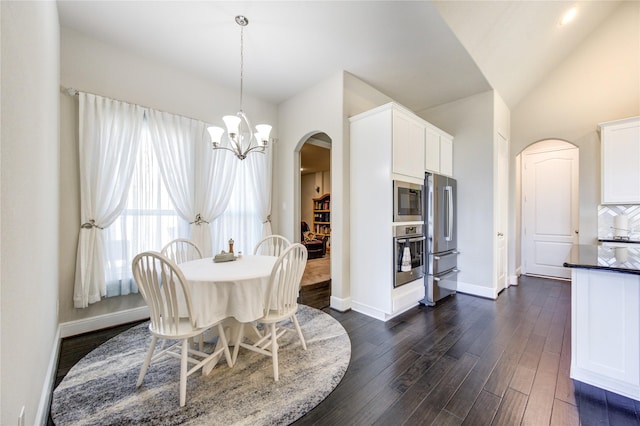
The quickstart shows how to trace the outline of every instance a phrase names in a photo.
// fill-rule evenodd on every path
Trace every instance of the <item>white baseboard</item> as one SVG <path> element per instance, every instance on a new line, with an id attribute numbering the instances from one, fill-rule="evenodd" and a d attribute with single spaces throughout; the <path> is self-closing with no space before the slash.
<path id="1" fill-rule="evenodd" d="M 495 288 L 491 287 L 486 287 L 459 281 L 457 283 L 457 292 L 468 294 L 481 297 L 496 300 L 498 295 Z"/>
<path id="2" fill-rule="evenodd" d="M 43 426 L 47 425 L 49 415 L 53 389 L 57 372 L 57 366 L 60 352 L 61 336 L 60 326 L 58 326 L 54 339 L 44 384 L 42 390 L 34 424 Z"/>
<path id="3" fill-rule="evenodd" d="M 60 338 L 63 338 L 115 326 L 149 318 L 149 311 L 147 306 L 140 307 L 126 310 L 84 319 L 62 323 L 59 325 L 60 331 Z"/>
<path id="4" fill-rule="evenodd" d="M 352 305 L 350 297 L 346 298 L 339 298 L 331 295 L 330 300 L 330 307 L 335 310 L 342 312 L 345 312 L 351 309 L 351 305 Z"/>
<path id="5" fill-rule="evenodd" d="M 509 279 L 509 285 L 519 285 L 518 280 L 518 279 L 521 274 L 521 267 L 517 267 L 513 275 L 510 275 L 508 279 Z"/>
<path id="6" fill-rule="evenodd" d="M 376 308 L 374 308 L 368 305 L 356 302 L 352 302 L 352 310 L 382 321 L 386 321 L 386 317 L 388 314 Z"/>

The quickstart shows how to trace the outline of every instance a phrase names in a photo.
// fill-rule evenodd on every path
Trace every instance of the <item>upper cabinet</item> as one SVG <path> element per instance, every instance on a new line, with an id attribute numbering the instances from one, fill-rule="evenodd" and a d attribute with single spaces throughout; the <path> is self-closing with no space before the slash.
<path id="1" fill-rule="evenodd" d="M 426 171 L 453 177 L 453 137 L 439 129 L 429 124 L 425 130 L 425 148 L 424 167 Z"/>
<path id="2" fill-rule="evenodd" d="M 414 177 L 420 179 L 424 179 L 424 166 L 423 162 L 425 146 L 425 126 L 417 117 L 402 110 L 394 109 L 392 117 L 393 123 L 392 129 L 393 139 L 392 145 L 393 173 Z"/>
<path id="3" fill-rule="evenodd" d="M 640 116 L 626 119 L 613 121 L 600 124 L 601 138 L 602 185 L 602 204 L 640 204 Z"/>

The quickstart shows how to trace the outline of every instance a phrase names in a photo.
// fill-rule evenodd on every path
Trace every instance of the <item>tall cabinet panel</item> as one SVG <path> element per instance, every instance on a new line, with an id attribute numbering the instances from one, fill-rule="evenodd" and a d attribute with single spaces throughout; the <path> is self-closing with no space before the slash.
<path id="1" fill-rule="evenodd" d="M 392 142 L 393 150 L 393 172 L 395 173 L 417 178 L 421 178 L 424 174 L 424 166 L 423 162 L 424 154 L 424 150 L 425 126 L 405 111 L 394 109 L 392 113 L 392 130 L 393 138 Z"/>
<path id="2" fill-rule="evenodd" d="M 620 120 L 600 124 L 601 136 L 602 184 L 602 204 L 640 204 L 640 116 L 628 119 Z"/>
<path id="3" fill-rule="evenodd" d="M 451 177 L 453 177 L 453 137 L 444 132 L 432 125 L 428 125 L 425 130 L 425 146 L 424 167 L 426 171 Z"/>
<path id="4" fill-rule="evenodd" d="M 424 279 L 419 279 L 404 285 L 394 288 L 393 193 L 393 180 L 395 179 L 423 185 L 425 174 L 425 130 L 432 126 L 408 110 L 394 103 L 389 103 L 350 118 L 350 241 L 351 251 L 350 278 L 352 306 L 354 310 L 381 320 L 387 320 L 417 305 L 424 297 Z"/>

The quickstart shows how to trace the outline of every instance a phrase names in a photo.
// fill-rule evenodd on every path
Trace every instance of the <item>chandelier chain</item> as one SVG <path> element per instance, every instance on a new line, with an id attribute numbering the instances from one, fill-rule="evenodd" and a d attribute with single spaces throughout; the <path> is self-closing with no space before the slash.
<path id="1" fill-rule="evenodd" d="M 244 53 L 244 39 L 243 35 L 244 31 L 244 26 L 241 26 L 240 45 L 240 111 L 244 110 L 243 109 L 243 74 L 244 56 L 243 51 Z"/>
<path id="2" fill-rule="evenodd" d="M 261 124 L 256 126 L 256 131 L 254 132 L 248 118 L 243 111 L 244 77 L 244 28 L 249 22 L 247 18 L 241 14 L 235 17 L 236 22 L 241 28 L 240 39 L 240 110 L 234 115 L 228 115 L 223 117 L 226 126 L 226 139 L 229 141 L 227 146 L 221 145 L 222 137 L 225 132 L 225 129 L 215 126 L 211 126 L 206 129 L 210 132 L 212 148 L 215 150 L 226 150 L 232 152 L 235 156 L 241 160 L 245 159 L 249 153 L 254 152 L 264 153 L 268 145 L 270 132 L 272 127 L 267 124 Z"/>

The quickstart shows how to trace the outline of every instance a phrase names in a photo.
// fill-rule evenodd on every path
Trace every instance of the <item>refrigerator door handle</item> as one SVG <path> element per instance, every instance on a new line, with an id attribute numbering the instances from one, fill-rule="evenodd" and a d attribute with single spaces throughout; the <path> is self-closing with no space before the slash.
<path id="1" fill-rule="evenodd" d="M 460 271 L 461 270 L 455 269 L 443 275 L 439 276 L 434 276 L 433 279 L 435 281 L 439 281 L 444 278 L 451 275 L 456 274 L 460 272 Z"/>
<path id="2" fill-rule="evenodd" d="M 454 209 L 453 202 L 453 195 L 452 186 L 444 186 L 445 197 L 446 201 L 445 206 L 446 212 L 445 217 L 446 221 L 445 230 L 445 241 L 452 241 L 453 227 L 453 213 Z"/>
<path id="3" fill-rule="evenodd" d="M 461 253 L 457 251 L 453 251 L 443 255 L 434 255 L 433 259 L 436 260 L 440 260 L 444 257 L 453 255 L 457 255 Z"/>

